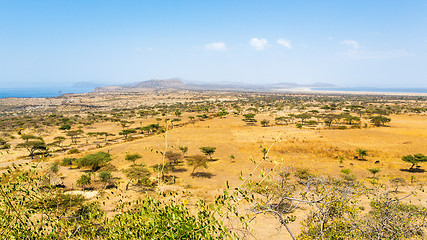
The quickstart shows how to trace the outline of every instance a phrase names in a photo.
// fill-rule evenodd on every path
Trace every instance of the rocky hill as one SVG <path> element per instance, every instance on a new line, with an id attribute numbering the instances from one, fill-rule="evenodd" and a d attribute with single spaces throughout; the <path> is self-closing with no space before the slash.
<path id="1" fill-rule="evenodd" d="M 113 86 L 98 88 L 94 91 L 99 92 L 124 91 L 125 92 L 137 92 L 147 90 L 157 89 L 188 90 L 206 90 L 229 91 L 281 91 L 285 90 L 306 89 L 313 87 L 331 87 L 335 85 L 321 83 L 317 83 L 305 85 L 294 83 L 288 83 L 262 84 L 235 83 L 229 82 L 207 83 L 186 83 L 179 79 L 166 79 L 162 80 L 158 79 L 154 79 L 150 80 L 144 81 L 137 83 L 120 86 Z"/>

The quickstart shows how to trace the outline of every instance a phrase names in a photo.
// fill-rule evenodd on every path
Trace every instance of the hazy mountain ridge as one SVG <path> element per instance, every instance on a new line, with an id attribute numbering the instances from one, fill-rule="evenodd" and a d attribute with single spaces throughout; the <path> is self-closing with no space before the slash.
<path id="1" fill-rule="evenodd" d="M 103 87 L 95 89 L 95 91 L 141 91 L 144 89 L 167 89 L 200 90 L 228 90 L 233 91 L 240 90 L 263 91 L 274 91 L 286 89 L 302 89 L 314 87 L 318 88 L 321 87 L 334 87 L 335 85 L 324 83 L 318 82 L 311 84 L 303 85 L 303 84 L 283 82 L 282 83 L 264 84 L 257 84 L 239 83 L 231 82 L 209 83 L 196 83 L 188 82 L 186 83 L 180 79 L 171 78 L 173 79 L 153 79 L 136 83 L 126 85 L 118 86 L 113 86 Z"/>

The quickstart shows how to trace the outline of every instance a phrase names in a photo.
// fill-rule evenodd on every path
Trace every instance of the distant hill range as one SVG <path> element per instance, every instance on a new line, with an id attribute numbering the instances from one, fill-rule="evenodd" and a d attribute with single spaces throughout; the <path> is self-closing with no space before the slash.
<path id="1" fill-rule="evenodd" d="M 98 92 L 119 91 L 128 92 L 137 92 L 147 90 L 157 89 L 186 90 L 211 90 L 234 91 L 275 91 L 298 90 L 306 90 L 310 88 L 334 87 L 335 85 L 317 82 L 312 84 L 305 85 L 294 83 L 289 83 L 259 84 L 237 83 L 224 82 L 214 83 L 195 83 L 185 82 L 179 79 L 165 79 L 161 80 L 157 79 L 150 80 L 144 81 L 137 83 L 129 84 L 118 86 L 112 86 L 96 88 L 95 91 Z"/>

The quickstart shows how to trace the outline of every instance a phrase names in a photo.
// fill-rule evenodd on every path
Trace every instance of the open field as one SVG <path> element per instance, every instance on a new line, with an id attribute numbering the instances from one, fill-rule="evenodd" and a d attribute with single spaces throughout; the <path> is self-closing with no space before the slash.
<path id="1" fill-rule="evenodd" d="M 78 159 L 101 151 L 110 154 L 112 159 L 108 163 L 112 177 L 109 182 L 116 186 L 106 191 L 105 185 L 97 175 L 104 168 L 94 170 L 92 182 L 83 186 L 77 182 L 82 175 L 91 172 L 90 167 L 79 166 L 78 161 L 69 166 L 60 166 L 54 174 L 60 178 L 63 192 L 83 190 L 74 194 L 89 194 L 87 201 L 104 201 L 103 209 L 111 217 L 117 213 L 114 206 L 122 199 L 137 199 L 147 194 L 158 198 L 157 192 L 176 192 L 181 199 L 188 199 L 192 205 L 199 198 L 211 203 L 221 194 L 226 184 L 232 189 L 242 187 L 248 178 L 258 181 L 263 178 L 257 175 L 263 172 L 273 174 L 281 168 L 290 169 L 293 176 L 297 170 L 306 169 L 310 174 L 364 184 L 371 187 L 384 185 L 384 189 L 390 188 L 394 179 L 400 179 L 401 185 L 396 196 L 404 196 L 427 181 L 427 175 L 424 171 L 408 171 L 411 164 L 401 160 L 403 156 L 427 152 L 427 120 L 425 99 L 417 97 L 347 96 L 262 94 L 218 92 L 169 92 L 140 94 L 96 94 L 68 96 L 51 99 L 34 99 L 33 108 L 24 107 L 25 101 L 2 100 L 3 116 L 3 137 L 11 147 L 1 150 L 0 165 L 3 172 L 9 169 L 13 163 L 38 162 L 42 173 L 51 174 L 53 162 L 61 163 L 65 157 Z M 287 236 L 287 232 L 272 215 L 265 214 L 258 217 L 248 225 L 254 230 L 247 238 L 267 239 Z M 201 153 L 200 148 L 208 146 L 215 147 L 212 159 L 208 158 L 206 168 L 200 167 L 195 170 L 187 164 L 190 157 Z M 23 141 L 23 135 L 33 135 L 48 145 L 45 151 L 37 151 L 31 159 L 26 148 L 17 148 Z M 182 154 L 181 146 L 188 147 L 187 151 L 162 179 L 152 166 L 158 164 L 163 167 L 169 162 L 164 153 L 170 151 Z M 153 184 L 144 186 L 132 183 L 125 171 L 135 166 L 145 166 L 149 174 L 147 178 Z M 301 223 L 312 210 L 308 205 L 302 205 L 291 212 L 297 219 L 287 225 L 298 236 L 301 232 Z M 419 189 L 416 194 L 405 199 L 427 207 L 427 194 Z M 243 203 L 237 208 L 240 213 L 248 213 L 251 209 L 251 203 Z M 369 200 L 364 195 L 358 200 L 368 214 Z M 385 123 L 376 123 L 372 120 L 376 115 L 391 119 Z M 139 154 L 140 158 L 133 162 L 126 160 L 128 154 Z M 366 150 L 367 156 L 357 156 L 360 149 Z M 72 132 L 77 130 L 75 141 L 70 137 Z M 379 169 L 375 176 L 367 169 Z M 88 133 L 112 133 L 109 137 L 99 134 Z M 70 129 L 58 129 L 64 125 L 70 125 Z M 69 153 L 70 149 L 79 149 L 78 153 Z M 58 136 L 64 137 L 59 144 L 56 140 Z M 125 136 L 125 130 L 136 130 Z M 427 166 L 420 162 L 421 170 Z M 155 126 L 150 129 L 143 126 Z"/>

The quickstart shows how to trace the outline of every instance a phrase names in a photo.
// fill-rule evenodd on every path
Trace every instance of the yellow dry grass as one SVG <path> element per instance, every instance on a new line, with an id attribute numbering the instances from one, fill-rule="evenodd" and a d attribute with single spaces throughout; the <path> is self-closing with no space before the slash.
<path id="1" fill-rule="evenodd" d="M 367 169 L 376 167 L 382 169 L 378 175 L 381 182 L 387 182 L 394 177 L 402 177 L 409 183 L 411 176 L 415 176 L 418 181 L 426 183 L 427 173 L 412 173 L 400 170 L 409 168 L 409 164 L 400 160 L 403 155 L 419 153 L 427 154 L 427 116 L 417 116 L 399 115 L 391 116 L 392 121 L 389 127 L 368 128 L 341 130 L 320 130 L 298 129 L 293 126 L 273 126 L 269 127 L 253 126 L 246 126 L 241 117 L 229 116 L 221 119 L 217 118 L 186 125 L 168 130 L 166 139 L 165 134 L 149 136 L 130 141 L 116 143 L 100 148 L 94 148 L 93 143 L 99 140 L 92 139 L 87 147 L 90 151 L 74 155 L 79 157 L 91 152 L 102 151 L 108 152 L 114 157 L 111 163 L 121 170 L 129 167 L 131 163 L 125 160 L 125 155 L 137 153 L 143 157 L 136 162 L 151 166 L 162 162 L 162 155 L 158 151 L 172 150 L 179 152 L 179 146 L 183 145 L 188 146 L 189 150 L 186 155 L 200 154 L 199 148 L 205 146 L 212 146 L 217 148 L 213 156 L 215 160 L 208 163 L 208 168 L 198 170 L 211 174 L 211 178 L 191 177 L 191 168 L 184 163 L 179 168 L 187 171 L 176 172 L 177 181 L 172 190 L 186 190 L 191 191 L 191 196 L 211 200 L 218 194 L 227 180 L 231 186 L 238 186 L 241 182 L 238 177 L 241 171 L 246 176 L 255 166 L 250 159 L 259 162 L 262 158 L 262 148 L 270 147 L 276 138 L 280 139 L 272 148 L 268 156 L 271 161 L 282 161 L 286 165 L 298 168 L 306 168 L 317 174 L 339 177 L 341 169 L 348 167 L 359 180 L 366 181 L 371 175 Z M 276 238 L 285 233 L 283 229 L 278 233 L 278 224 L 269 217 L 262 217 L 250 225 L 255 226 L 262 225 L 262 230 L 255 230 L 254 234 L 258 237 L 265 238 L 269 237 Z M 74 185 L 83 170 L 61 167 L 60 173 L 65 179 L 65 186 Z M 86 132 L 97 131 L 118 132 L 122 128 L 116 123 L 99 123 L 83 130 Z M 367 161 L 360 161 L 353 159 L 358 148 L 368 149 Z M 139 126 L 141 121 L 143 125 L 155 123 L 155 119 L 141 119 L 134 123 L 133 127 Z M 123 193 L 131 198 L 135 198 L 139 195 L 132 190 Z M 299 223 L 291 224 L 291 228 L 294 232 L 299 233 Z M 107 206 L 111 211 L 113 203 L 119 199 L 115 195 Z M 119 171 L 113 174 L 125 181 L 124 175 Z M 258 115 L 258 121 L 265 118 L 274 121 L 267 115 Z M 296 213 L 299 217 L 298 221 L 302 220 L 303 208 Z M 262 168 L 271 168 L 275 164 L 267 162 Z M 418 196 L 423 200 L 422 204 L 426 205 L 426 194 Z M 62 159 L 64 155 L 51 159 L 54 161 Z M 61 133 L 56 130 L 52 130 L 53 135 Z M 339 163 L 340 157 L 344 157 L 343 164 Z M 231 159 L 229 155 L 233 155 L 236 159 Z M 183 121 L 188 121 L 184 115 Z M 117 141 L 122 136 L 116 136 Z M 379 164 L 374 163 L 379 160 Z"/>

